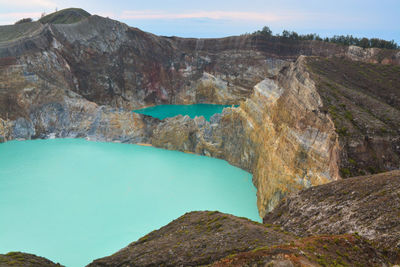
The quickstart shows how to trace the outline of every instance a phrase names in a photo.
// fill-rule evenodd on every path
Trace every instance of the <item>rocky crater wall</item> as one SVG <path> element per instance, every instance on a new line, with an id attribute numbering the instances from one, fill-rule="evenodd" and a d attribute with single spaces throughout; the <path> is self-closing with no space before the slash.
<path id="1" fill-rule="evenodd" d="M 361 61 L 398 64 L 399 53 L 376 50 L 365 50 L 318 42 L 290 42 L 250 35 L 217 39 L 190 39 L 162 37 L 143 32 L 119 22 L 97 16 L 92 16 L 73 24 L 54 25 L 47 24 L 15 40 L 3 41 L 0 45 L 0 140 L 67 137 L 130 143 L 145 143 L 164 148 L 196 153 L 225 159 L 232 164 L 251 172 L 258 192 L 258 206 L 261 216 L 272 209 L 284 195 L 290 192 L 338 179 L 339 146 L 337 130 L 328 113 L 323 108 L 323 103 L 314 79 L 306 65 L 304 55 L 339 56 Z M 216 115 L 208 122 L 201 118 L 192 119 L 180 116 L 162 121 L 146 116 L 132 113 L 131 109 L 163 103 L 168 104 L 212 103 L 219 104 L 240 104 L 239 108 L 227 108 L 222 114 Z M 10 30 L 0 27 L 0 32 Z"/>

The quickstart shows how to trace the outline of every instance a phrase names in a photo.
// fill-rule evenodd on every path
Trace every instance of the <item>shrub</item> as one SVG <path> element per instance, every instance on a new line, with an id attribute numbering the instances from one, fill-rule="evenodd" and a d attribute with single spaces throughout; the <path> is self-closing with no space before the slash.
<path id="1" fill-rule="evenodd" d="M 31 18 L 25 18 L 21 19 L 14 23 L 16 24 L 14 25 L 19 24 L 28 23 L 33 21 L 33 19 Z"/>

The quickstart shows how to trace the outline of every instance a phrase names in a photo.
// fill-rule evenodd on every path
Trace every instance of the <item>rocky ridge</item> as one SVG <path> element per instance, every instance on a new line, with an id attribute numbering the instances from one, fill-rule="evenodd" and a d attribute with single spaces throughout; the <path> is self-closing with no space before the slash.
<path id="1" fill-rule="evenodd" d="M 280 231 L 271 227 L 267 227 L 259 223 L 253 222 L 245 218 L 240 218 L 230 215 L 217 212 L 192 212 L 184 215 L 158 230 L 152 232 L 127 246 L 127 247 L 108 257 L 96 260 L 87 266 L 114 266 L 118 265 L 127 266 L 194 266 L 205 265 L 224 257 L 237 252 L 252 250 L 259 246 L 272 245 L 289 242 L 294 240 L 294 236 Z"/>
<path id="2" fill-rule="evenodd" d="M 47 259 L 31 254 L 19 252 L 10 252 L 6 254 L 0 254 L 0 266 L 3 267 L 15 266 L 22 267 L 63 267 L 59 263 L 55 263 Z"/>
<path id="3" fill-rule="evenodd" d="M 391 264 L 387 257 L 366 240 L 357 235 L 317 236 L 310 238 L 299 238 L 282 230 L 278 225 L 264 225 L 249 221 L 245 219 L 217 212 L 190 212 L 158 230 L 154 231 L 110 256 L 95 260 L 87 266 L 236 266 L 332 266 L 336 265 L 349 266 L 380 266 Z"/>

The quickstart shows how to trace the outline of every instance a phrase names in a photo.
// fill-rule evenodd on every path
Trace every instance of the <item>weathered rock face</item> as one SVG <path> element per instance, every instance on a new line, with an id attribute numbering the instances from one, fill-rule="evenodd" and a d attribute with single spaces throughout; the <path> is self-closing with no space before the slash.
<path id="1" fill-rule="evenodd" d="M 12 266 L 25 267 L 63 267 L 59 263 L 55 263 L 45 258 L 41 257 L 31 254 L 19 252 L 10 252 L 6 254 L 0 254 L 0 267 L 8 267 Z"/>
<path id="2" fill-rule="evenodd" d="M 356 233 L 375 242 L 382 248 L 392 251 L 400 249 L 400 171 L 394 171 L 375 175 L 347 179 L 307 189 L 289 197 L 278 205 L 272 212 L 267 214 L 264 218 L 264 223 L 273 223 L 282 225 L 285 229 L 301 236 L 320 234 L 329 234 Z"/>
<path id="3" fill-rule="evenodd" d="M 258 206 L 261 216 L 272 209 L 287 192 L 296 191 L 303 188 L 325 183 L 339 178 L 338 169 L 338 140 L 333 123 L 325 113 L 321 112 L 322 102 L 313 83 L 305 69 L 304 58 L 300 58 L 296 63 L 292 65 L 274 80 L 266 79 L 255 86 L 253 95 L 237 108 L 225 109 L 222 115 L 215 115 L 209 123 L 202 118 L 191 119 L 187 117 L 179 117 L 167 119 L 158 125 L 153 133 L 152 142 L 154 146 L 196 153 L 225 159 L 232 164 L 240 167 L 253 173 L 253 181 L 257 188 Z"/>
<path id="4" fill-rule="evenodd" d="M 270 82 L 255 87 L 255 96 L 243 105 L 253 129 L 251 135 L 259 150 L 259 156 L 254 172 L 254 181 L 258 190 L 258 204 L 261 217 L 265 211 L 270 211 L 286 193 L 313 185 L 322 184 L 339 178 L 337 163 L 338 155 L 338 142 L 333 123 L 327 115 L 320 110 L 322 103 L 313 82 L 304 68 L 304 58 L 301 57 L 276 79 L 275 85 Z"/>
<path id="5" fill-rule="evenodd" d="M 302 55 L 332 56 L 332 55 L 349 57 L 356 60 L 381 62 L 387 59 L 388 63 L 400 64 L 400 57 L 396 51 L 383 52 L 379 50 L 362 50 L 323 42 L 293 41 L 277 38 L 267 38 L 257 35 L 247 35 L 217 39 L 200 39 L 168 38 L 153 35 L 128 26 L 119 22 L 93 15 L 74 24 L 41 24 L 36 22 L 22 26 L 1 26 L 0 33 L 4 38 L 0 39 L 0 57 L 10 62 L 19 58 L 21 63 L 31 65 L 30 72 L 39 75 L 50 84 L 57 85 L 60 78 L 66 81 L 69 89 L 76 92 L 92 102 L 131 109 L 151 104 L 168 103 L 191 103 L 204 102 L 230 104 L 243 100 L 251 94 L 253 86 L 265 78 L 270 78 L 276 75 L 284 65 Z M 26 27 L 25 34 L 19 35 L 9 34 L 16 31 L 14 27 Z M 51 61 L 47 59 L 50 55 Z"/>
<path id="6" fill-rule="evenodd" d="M 86 137 L 97 140 L 118 141 L 135 143 L 140 142 L 147 142 L 151 125 L 156 119 L 148 118 L 147 123 L 143 122 L 143 116 L 131 112 L 109 107 L 100 106 L 67 89 L 65 80 L 59 79 L 57 87 L 48 83 L 38 75 L 30 72 L 28 66 L 21 64 L 6 68 L 0 68 L 0 82 L 1 92 L 3 96 L 0 111 L 5 119 L 0 120 L 0 135 L 4 140 L 55 137 Z M 50 57 L 49 60 L 55 59 Z"/>

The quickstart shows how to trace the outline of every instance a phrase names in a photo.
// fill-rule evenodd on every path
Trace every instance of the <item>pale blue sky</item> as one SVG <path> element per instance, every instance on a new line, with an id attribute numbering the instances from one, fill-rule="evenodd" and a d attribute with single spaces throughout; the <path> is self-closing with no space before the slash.
<path id="1" fill-rule="evenodd" d="M 194 1 L 172 0 L 125 1 L 121 0 L 88 0 L 84 1 L 73 0 L 69 1 L 51 0 L 0 0 L 0 24 L 10 24 L 22 17 L 38 18 L 42 12 L 51 13 L 57 8 L 80 7 L 93 14 L 97 14 L 119 20 L 128 24 L 146 31 L 161 35 L 173 35 L 187 37 L 220 37 L 256 31 L 266 25 L 270 26 L 274 33 L 279 33 L 284 29 L 292 30 L 302 33 L 318 33 L 322 36 L 332 36 L 336 34 L 352 34 L 359 37 L 376 37 L 395 41 L 400 43 L 400 0 L 337 0 L 333 1 L 313 0 L 246 0 L 198 0 Z"/>

